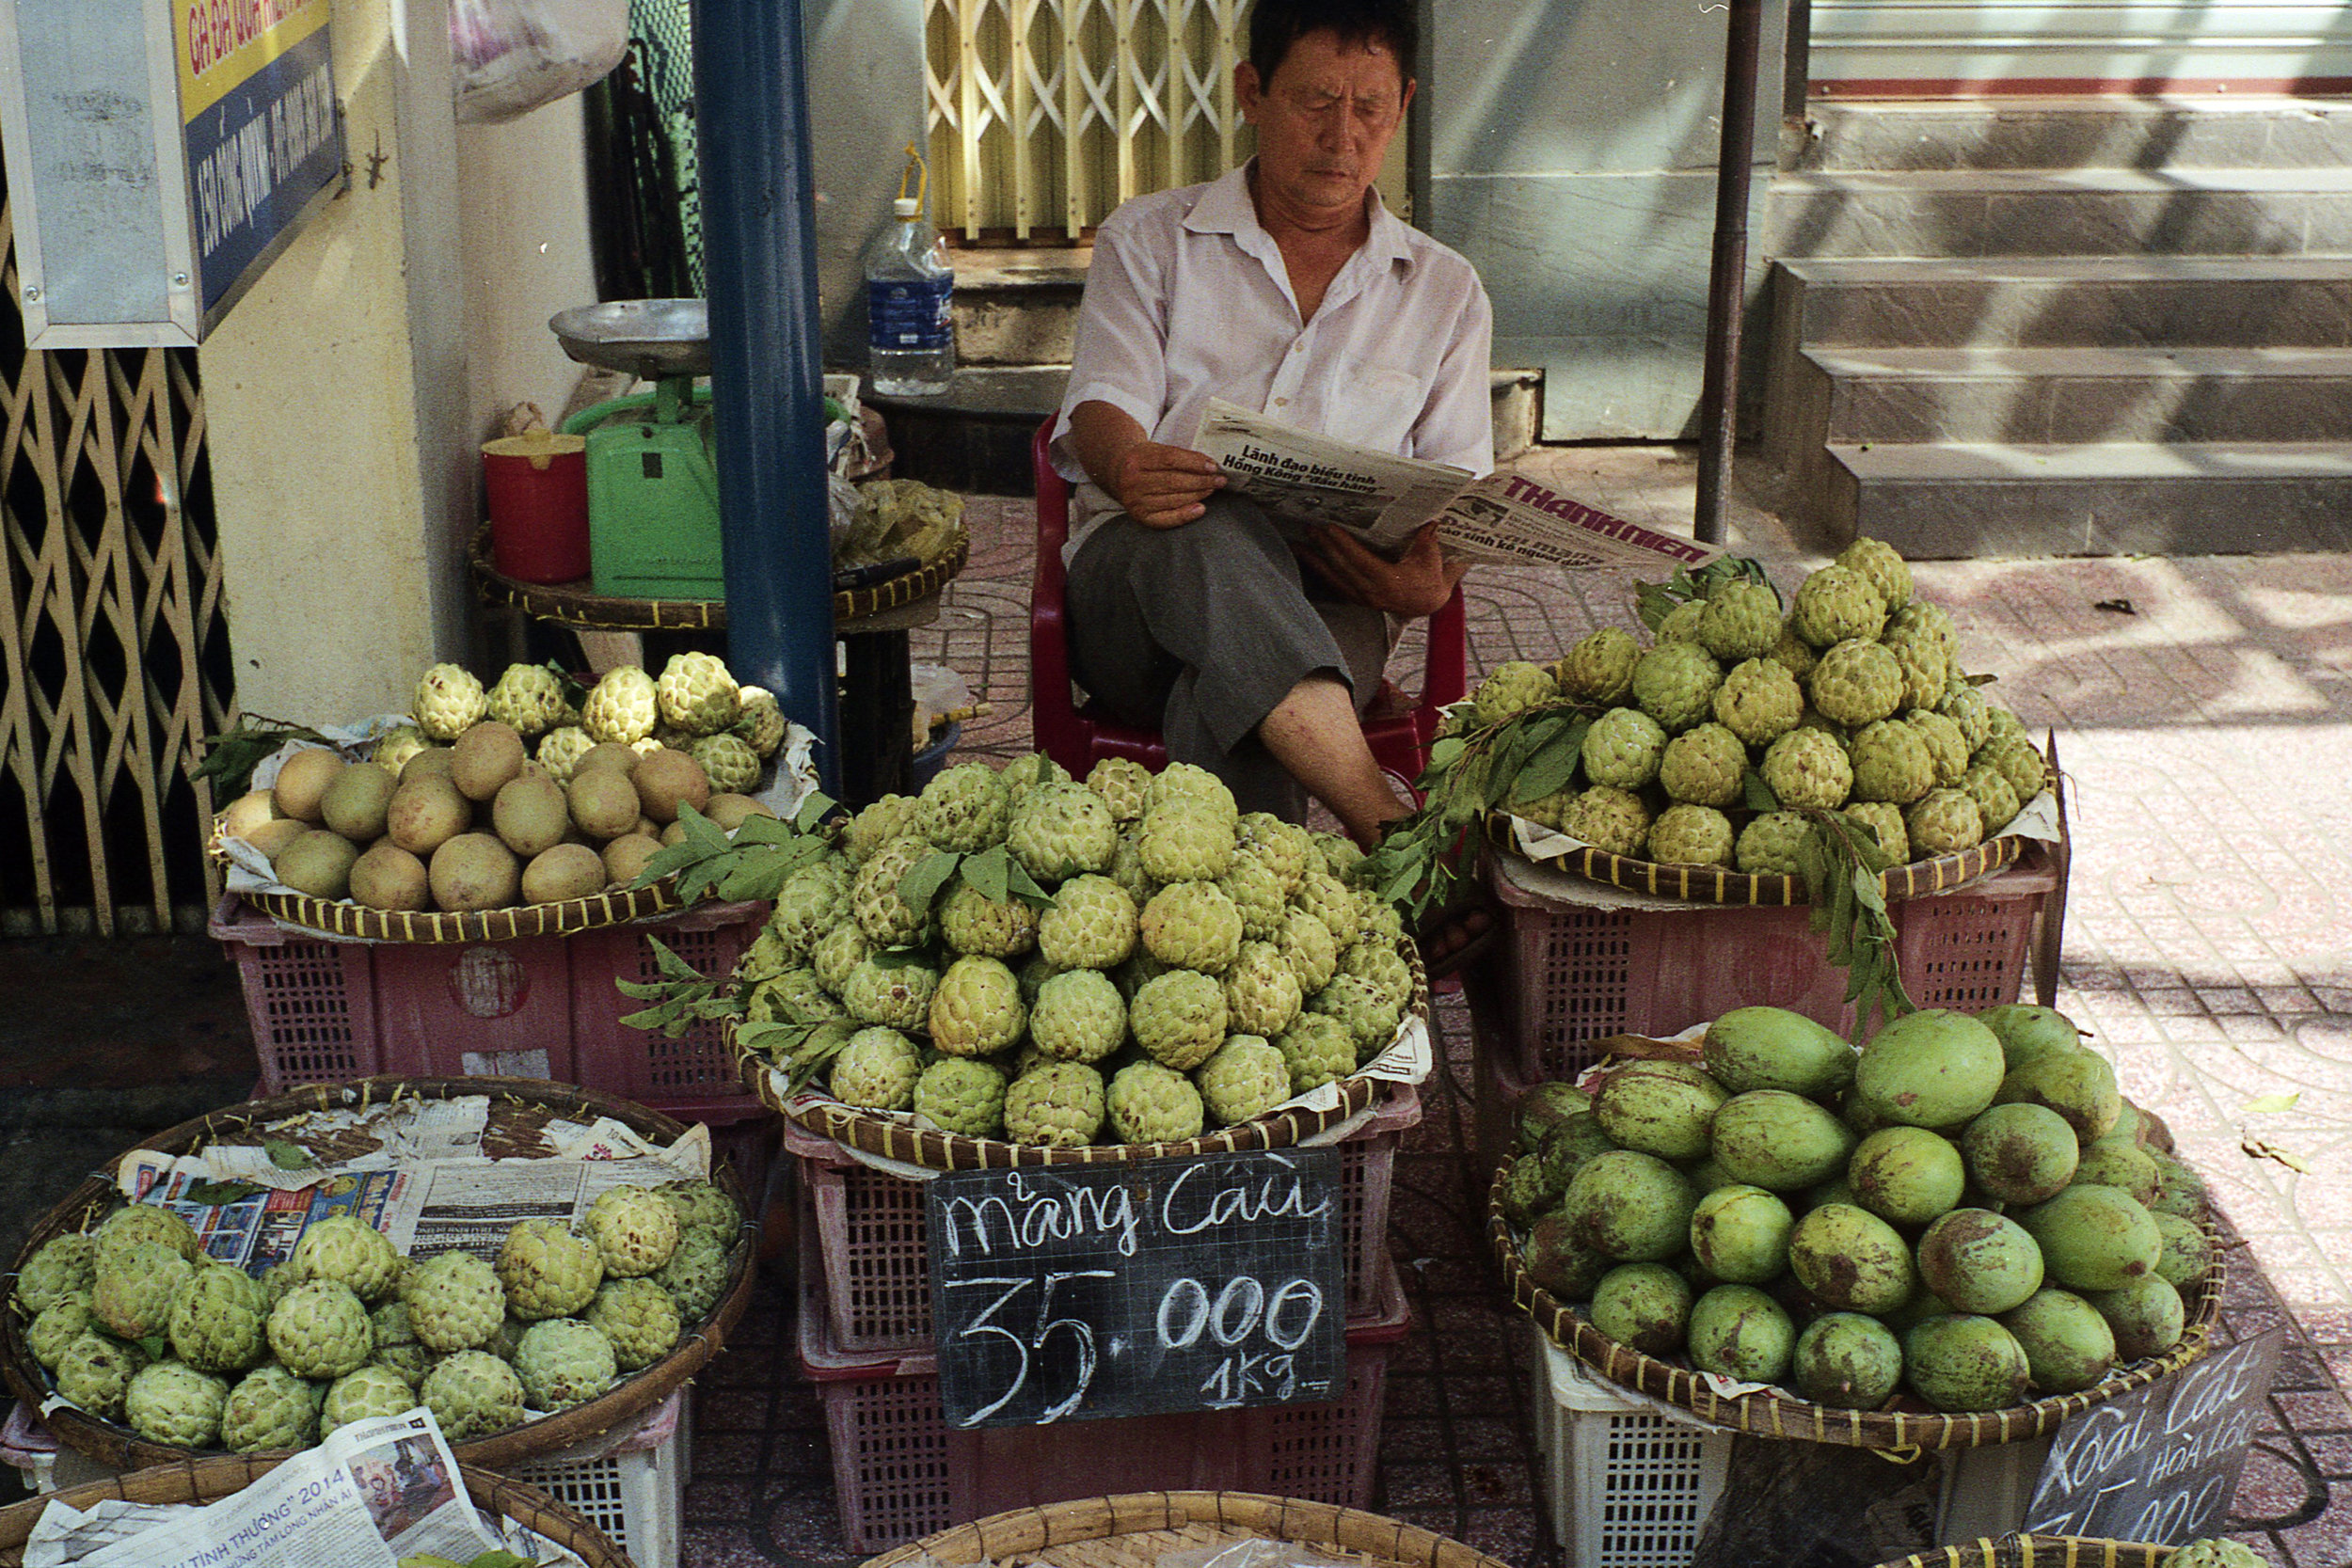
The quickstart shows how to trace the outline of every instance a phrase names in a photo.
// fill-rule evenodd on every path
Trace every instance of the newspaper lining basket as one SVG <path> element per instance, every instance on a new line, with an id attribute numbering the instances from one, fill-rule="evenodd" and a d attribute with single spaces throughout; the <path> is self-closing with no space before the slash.
<path id="1" fill-rule="evenodd" d="M 1380 1568 L 1505 1568 L 1504 1564 L 1457 1541 L 1390 1518 L 1348 1507 L 1236 1492 L 1174 1491 L 1080 1499 L 1004 1513 L 950 1528 L 869 1560 L 865 1568 L 900 1568 L 926 1558 L 946 1568 L 974 1568 L 992 1561 L 1030 1560 L 1056 1568 L 1154 1568 L 1164 1553 L 1187 1547 L 1258 1538 L 1282 1541 Z"/>
<path id="2" fill-rule="evenodd" d="M 688 1124 L 614 1096 L 545 1081 L 485 1076 L 454 1078 L 380 1077 L 310 1086 L 273 1098 L 232 1105 L 166 1130 L 134 1148 L 178 1154 L 217 1143 L 259 1142 L 264 1130 L 306 1112 L 356 1109 L 405 1099 L 450 1099 L 486 1094 L 491 1103 L 491 1123 L 485 1143 L 507 1157 L 529 1157 L 538 1130 L 550 1120 L 612 1118 L 663 1145 L 684 1134 Z M 451 1448 L 461 1461 L 493 1469 L 584 1442 L 657 1405 L 716 1354 L 748 1305 L 754 1282 L 754 1248 L 739 1241 L 731 1252 L 728 1282 L 708 1320 L 684 1333 L 670 1354 L 590 1402 Z M 60 1440 L 109 1467 L 125 1470 L 188 1461 L 196 1451 L 151 1443 L 122 1425 L 101 1421 L 70 1404 L 60 1404 L 40 1418 Z M 119 1155 L 40 1219 L 12 1267 L 19 1271 L 37 1248 L 56 1236 L 84 1229 L 120 1200 L 113 1178 Z M 16 1398 L 37 1412 L 52 1391 L 24 1340 L 24 1323 L 16 1309 L 0 1307 L 0 1376 Z M 326 1160 L 354 1157 L 375 1146 L 359 1133 L 312 1137 L 280 1129 L 276 1133 Z M 759 1215 L 725 1161 L 714 1161 L 712 1177 L 754 1225 Z"/>
<path id="3" fill-rule="evenodd" d="M 207 1504 L 233 1495 L 276 1468 L 285 1456 L 222 1455 L 161 1465 L 0 1508 L 0 1568 L 21 1568 L 24 1546 L 39 1517 L 53 1499 L 85 1511 L 102 1499 L 114 1498 L 151 1504 Z M 476 1507 L 527 1526 L 576 1555 L 590 1568 L 630 1568 L 629 1561 L 610 1539 L 576 1513 L 537 1489 L 461 1462 L 460 1471 L 469 1495 Z"/>
<path id="4" fill-rule="evenodd" d="M 2158 1568 L 2175 1555 L 2176 1548 L 2160 1544 L 2089 1538 L 2027 1535 L 2015 1535 L 1944 1546 L 1880 1568 Z"/>
<path id="5" fill-rule="evenodd" d="M 1777 1392 L 1727 1397 L 1716 1392 L 1693 1370 L 1650 1356 L 1611 1338 L 1528 1276 L 1502 1201 L 1511 1167 L 1507 1162 L 1496 1172 L 1489 1195 L 1487 1233 L 1490 1244 L 1504 1272 L 1512 1299 L 1553 1342 L 1612 1383 L 1684 1409 L 1705 1421 L 1751 1435 L 1883 1449 L 1937 1449 L 2016 1441 L 2054 1433 L 2064 1420 L 2201 1358 L 2209 1349 L 2228 1271 L 2217 1244 L 2180 1342 L 2159 1356 L 2145 1358 L 2086 1390 L 1994 1411 L 1951 1413 L 1908 1410 L 1847 1410 L 1820 1405 Z"/>
<path id="6" fill-rule="evenodd" d="M 794 1106 L 774 1082 L 770 1060 L 736 1043 L 731 1022 L 728 1034 L 744 1083 L 765 1102 L 807 1132 L 869 1154 L 932 1170 L 951 1171 L 1117 1163 L 1149 1159 L 1289 1148 L 1373 1109 L 1380 1095 L 1380 1082 L 1359 1074 L 1338 1082 L 1339 1103 L 1321 1111 L 1284 1110 L 1179 1142 L 1048 1148 L 953 1134 L 832 1101 Z M 1397 943 L 1413 981 L 1408 1013 L 1426 1022 L 1430 1016 L 1430 992 L 1418 948 L 1407 937 Z"/>

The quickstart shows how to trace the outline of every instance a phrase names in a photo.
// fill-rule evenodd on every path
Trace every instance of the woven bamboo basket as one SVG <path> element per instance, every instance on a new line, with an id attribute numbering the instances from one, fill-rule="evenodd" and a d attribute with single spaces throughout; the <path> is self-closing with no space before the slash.
<path id="1" fill-rule="evenodd" d="M 207 1504 L 233 1495 L 274 1469 L 285 1456 L 224 1455 L 163 1465 L 43 1496 L 0 1509 L 0 1568 L 21 1568 L 25 1544 L 40 1513 L 53 1499 L 83 1511 L 107 1497 L 151 1504 Z M 590 1568 L 632 1568 L 629 1560 L 609 1538 L 570 1509 L 535 1488 L 461 1463 L 461 1476 L 476 1508 L 527 1526 L 579 1557 Z"/>
<path id="2" fill-rule="evenodd" d="M 555 1118 L 590 1122 L 606 1116 L 663 1145 L 686 1133 L 686 1124 L 612 1095 L 538 1080 L 485 1076 L 457 1078 L 381 1077 L 304 1087 L 271 1099 L 240 1103 L 170 1128 L 135 1148 L 178 1154 L 218 1144 L 259 1144 L 266 1137 L 301 1144 L 324 1163 L 354 1158 L 378 1146 L 363 1133 L 315 1134 L 277 1125 L 303 1113 L 358 1108 L 400 1099 L 450 1099 L 486 1094 L 492 1106 L 485 1145 L 503 1159 L 546 1152 L 538 1131 Z M 452 1448 L 462 1461 L 495 1469 L 591 1439 L 658 1405 L 716 1354 L 744 1311 L 754 1284 L 753 1247 L 739 1241 L 731 1254 L 728 1282 L 719 1304 L 701 1325 L 688 1324 L 672 1353 L 590 1402 Z M 62 1403 L 40 1418 L 60 1440 L 108 1467 L 125 1471 L 188 1460 L 195 1450 L 151 1443 L 125 1426 L 103 1421 Z M 113 1180 L 119 1155 L 37 1223 L 12 1267 L 19 1271 L 34 1251 L 56 1236 L 87 1229 L 121 1200 Z M 55 1389 L 24 1341 L 25 1322 L 14 1308 L 0 1309 L 0 1376 L 14 1396 L 37 1413 Z M 755 1215 L 730 1166 L 718 1161 L 712 1178 L 746 1215 Z"/>
<path id="3" fill-rule="evenodd" d="M 807 1132 L 870 1154 L 933 1170 L 950 1171 L 1116 1163 L 1147 1159 L 1289 1148 L 1372 1109 L 1381 1093 L 1381 1082 L 1359 1074 L 1339 1082 L 1339 1103 L 1319 1111 L 1284 1110 L 1179 1142 L 1047 1148 L 954 1134 L 833 1101 L 793 1105 L 765 1057 L 737 1043 L 731 1021 L 725 1037 L 736 1051 L 739 1074 L 753 1093 Z M 1408 937 L 1397 944 L 1412 976 L 1411 1015 L 1426 1022 L 1430 1015 L 1430 991 L 1418 949 Z"/>
<path id="4" fill-rule="evenodd" d="M 1331 1504 L 1233 1492 L 1179 1491 L 1075 1500 L 1007 1513 L 959 1526 L 870 1560 L 865 1568 L 895 1568 L 925 1557 L 947 1568 L 1011 1561 L 1045 1564 L 1053 1568 L 1154 1568 L 1167 1551 L 1261 1539 L 1287 1542 L 1374 1568 L 1505 1568 L 1504 1564 L 1452 1539 L 1379 1515 Z"/>
<path id="5" fill-rule="evenodd" d="M 1880 1568 L 2157 1568 L 2175 1555 L 2176 1548 L 2153 1544 L 2072 1537 L 2015 1535 L 1941 1547 Z"/>
<path id="6" fill-rule="evenodd" d="M 345 900 L 327 900 L 294 894 L 249 892 L 237 895 L 278 921 L 339 937 L 370 941 L 434 944 L 497 942 L 548 936 L 564 936 L 649 918 L 683 908 L 674 876 L 641 888 L 612 888 L 580 899 L 468 912 L 380 911 Z"/>
<path id="7" fill-rule="evenodd" d="M 2201 1358 L 2210 1350 L 2227 1268 L 2217 1244 L 2202 1285 L 2186 1306 L 2188 1319 L 2182 1340 L 2165 1354 L 2119 1368 L 2092 1388 L 1994 1411 L 1938 1413 L 1899 1395 L 1888 1408 L 1865 1411 L 1818 1405 L 1779 1390 L 1732 1397 L 1716 1393 L 1694 1370 L 1650 1356 L 1613 1339 L 1528 1276 L 1501 1202 L 1510 1169 L 1507 1162 L 1496 1174 L 1489 1195 L 1488 1241 L 1505 1274 L 1512 1298 L 1557 1345 L 1614 1384 L 1685 1409 L 1708 1423 L 1758 1436 L 1884 1449 L 1940 1449 L 2019 1441 L 2055 1432 L 2064 1420 Z"/>

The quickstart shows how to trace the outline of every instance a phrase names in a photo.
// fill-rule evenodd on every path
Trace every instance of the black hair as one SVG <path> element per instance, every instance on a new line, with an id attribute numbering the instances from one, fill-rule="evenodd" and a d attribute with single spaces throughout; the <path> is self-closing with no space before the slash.
<path id="1" fill-rule="evenodd" d="M 1256 0 L 1249 24 L 1248 57 L 1262 87 L 1268 84 L 1296 40 L 1312 33 L 1329 31 L 1344 45 L 1382 44 L 1397 60 L 1402 80 L 1413 80 L 1419 38 L 1414 0 Z"/>

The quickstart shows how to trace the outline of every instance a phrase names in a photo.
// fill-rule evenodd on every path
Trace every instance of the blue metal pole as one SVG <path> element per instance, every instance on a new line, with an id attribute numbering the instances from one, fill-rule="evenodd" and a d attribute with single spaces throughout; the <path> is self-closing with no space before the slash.
<path id="1" fill-rule="evenodd" d="M 771 689 L 786 715 L 817 734 L 820 784 L 838 798 L 840 766 L 822 402 L 813 184 L 801 0 L 691 0 L 700 179 L 713 372 L 713 400 L 731 665 L 741 677 Z"/>

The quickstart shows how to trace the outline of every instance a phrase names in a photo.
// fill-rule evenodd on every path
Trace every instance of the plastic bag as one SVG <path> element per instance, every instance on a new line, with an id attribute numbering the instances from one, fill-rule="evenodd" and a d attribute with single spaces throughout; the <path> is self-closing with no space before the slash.
<path id="1" fill-rule="evenodd" d="M 1260 1538 L 1253 1538 L 1236 1542 L 1221 1542 L 1212 1545 L 1184 1547 L 1161 1554 L 1155 1568 L 1353 1568 L 1348 1560 L 1329 1556 L 1295 1543 Z"/>
<path id="2" fill-rule="evenodd" d="M 625 55 L 629 42 L 628 0 L 451 0 L 450 22 L 456 119 L 467 124 L 501 123 L 588 86 L 613 71 Z"/>

